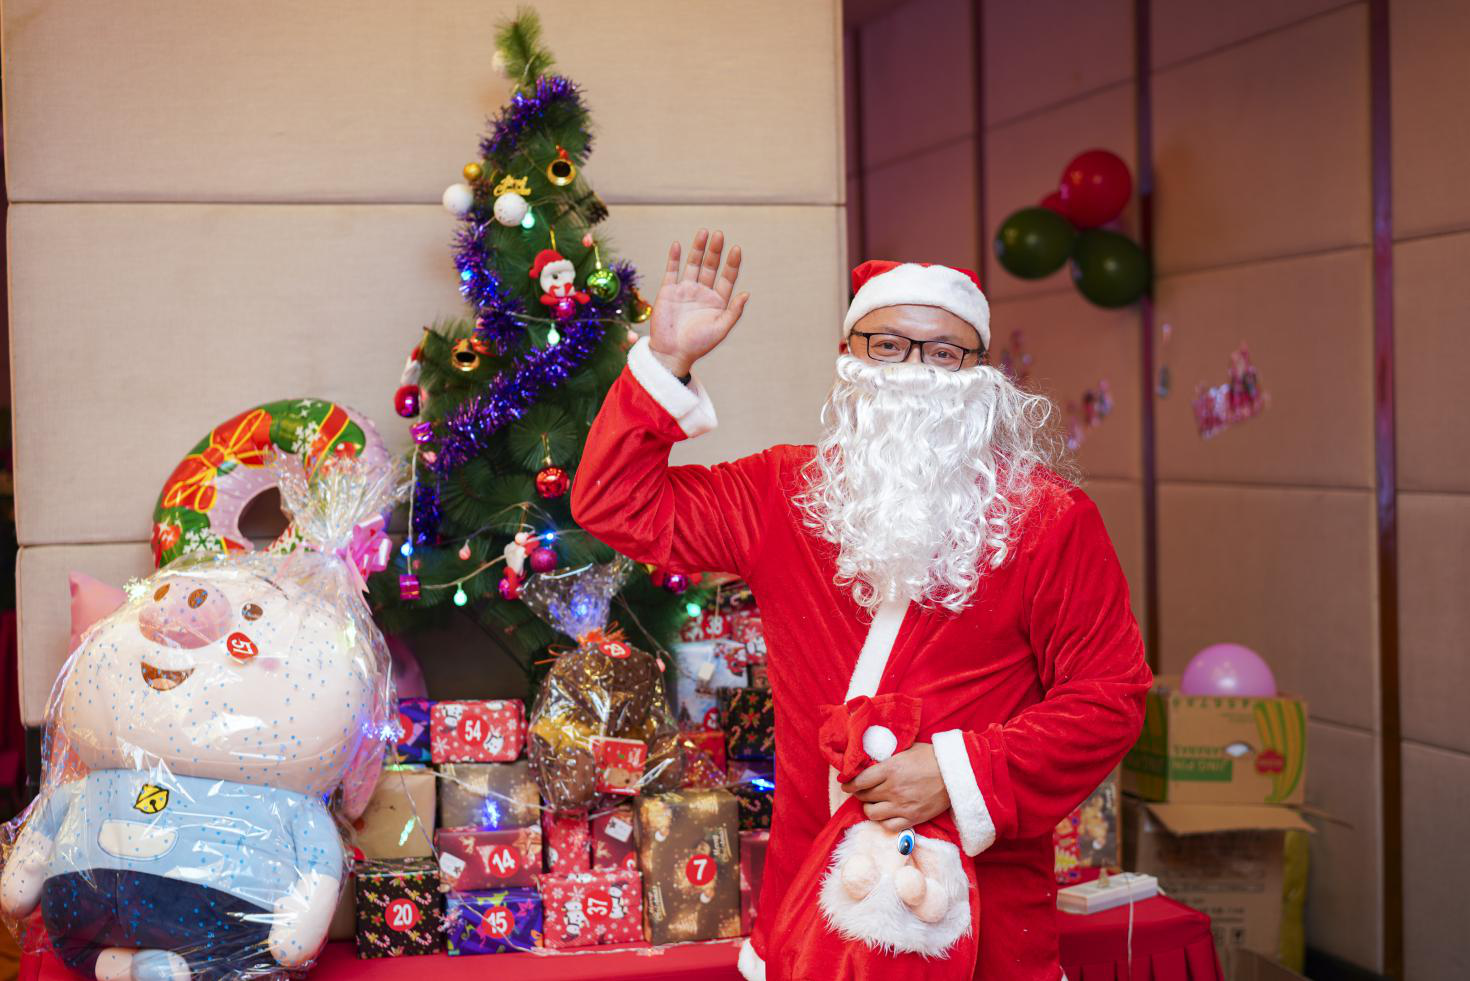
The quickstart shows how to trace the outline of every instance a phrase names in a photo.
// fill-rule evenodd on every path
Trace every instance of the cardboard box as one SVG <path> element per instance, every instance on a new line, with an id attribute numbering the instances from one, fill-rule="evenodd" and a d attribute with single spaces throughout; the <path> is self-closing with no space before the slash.
<path id="1" fill-rule="evenodd" d="M 637 799 L 636 805 L 640 868 L 643 874 L 644 904 L 644 935 L 653 944 L 732 937 L 740 934 L 739 814 L 736 799 L 724 790 L 684 790 Z"/>
<path id="2" fill-rule="evenodd" d="M 1230 973 L 1226 975 L 1228 981 L 1308 981 L 1304 976 L 1263 955 L 1247 950 L 1239 950 L 1234 957 Z"/>
<path id="3" fill-rule="evenodd" d="M 1291 808 L 1269 805 L 1210 805 L 1142 802 L 1128 797 L 1124 810 L 1125 868 L 1154 875 L 1164 893 L 1211 916 L 1216 947 L 1228 978 L 1235 953 L 1245 948 L 1274 958 L 1280 949 L 1283 932 L 1283 901 L 1290 885 L 1285 876 L 1285 839 L 1288 832 L 1313 830 L 1301 816 Z M 1293 876 L 1305 876 L 1305 867 L 1295 866 Z M 1299 931 L 1299 923 L 1287 927 Z"/>
<path id="4" fill-rule="evenodd" d="M 505 828 L 530 826 L 537 822 L 540 804 L 539 792 L 528 760 L 506 763 L 468 763 L 446 764 L 440 767 L 439 806 L 440 824 L 445 827 L 472 827 Z"/>
<path id="5" fill-rule="evenodd" d="M 1121 769 L 1116 770 L 1068 816 L 1058 824 L 1053 833 L 1054 855 L 1054 869 L 1058 884 L 1070 884 L 1082 881 L 1085 869 L 1102 868 L 1117 870 L 1121 868 L 1120 827 Z"/>
<path id="6" fill-rule="evenodd" d="M 384 859 L 428 857 L 434 855 L 432 838 L 436 815 L 436 774 L 422 767 L 390 766 L 383 770 L 372 797 L 362 815 L 354 821 L 354 843 L 368 859 Z"/>
<path id="7" fill-rule="evenodd" d="M 1303 802 L 1305 782 L 1307 705 L 1303 699 L 1289 695 L 1273 698 L 1190 696 L 1177 692 L 1177 679 L 1165 678 L 1149 693 L 1143 734 L 1124 762 L 1123 790 L 1147 800 L 1183 803 L 1258 804 L 1295 804 Z"/>

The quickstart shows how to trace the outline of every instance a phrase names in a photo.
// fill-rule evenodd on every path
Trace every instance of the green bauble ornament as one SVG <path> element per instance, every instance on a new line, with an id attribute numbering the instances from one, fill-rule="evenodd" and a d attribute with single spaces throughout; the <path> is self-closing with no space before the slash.
<path id="1" fill-rule="evenodd" d="M 1098 229 L 1087 229 L 1079 235 L 1072 259 L 1072 272 L 1074 283 L 1085 298 L 1096 305 L 1107 308 L 1122 307 L 1137 301 L 1148 288 L 1150 277 L 1149 261 L 1137 244 L 1126 236 L 1115 232 Z"/>
<path id="2" fill-rule="evenodd" d="M 1010 273 L 1024 279 L 1037 279 L 1055 272 L 1066 262 L 1077 236 L 1076 230 L 1067 218 L 1046 207 L 1027 207 L 1019 210 L 1008 217 L 1000 227 L 995 238 L 994 247 L 998 261 Z"/>
<path id="3" fill-rule="evenodd" d="M 610 301 L 619 295 L 622 285 L 618 276 L 610 269 L 603 267 L 599 267 L 589 274 L 587 281 L 587 287 L 590 293 L 601 301 Z"/>

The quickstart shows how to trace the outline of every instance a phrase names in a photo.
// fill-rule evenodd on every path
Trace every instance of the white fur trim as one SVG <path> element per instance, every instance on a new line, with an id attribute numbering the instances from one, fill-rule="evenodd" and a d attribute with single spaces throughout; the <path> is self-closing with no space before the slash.
<path id="1" fill-rule="evenodd" d="M 906 304 L 933 306 L 944 309 L 965 321 L 975 328 L 984 347 L 990 347 L 989 312 L 988 301 L 968 276 L 949 267 L 937 265 L 924 266 L 916 263 L 905 263 L 872 277 L 856 293 L 844 320 L 844 336 L 850 333 L 857 321 L 867 314 L 882 307 Z"/>
<path id="2" fill-rule="evenodd" d="M 851 678 L 844 702 L 860 696 L 875 696 L 909 605 L 907 601 L 888 601 L 879 606 L 870 625 Z M 835 769 L 829 767 L 829 813 L 834 813 L 849 796 L 841 791 Z"/>
<path id="3" fill-rule="evenodd" d="M 764 961 L 755 950 L 749 938 L 746 938 L 740 949 L 737 964 L 738 969 L 745 981 L 766 981 L 766 966 Z"/>
<path id="4" fill-rule="evenodd" d="M 689 385 L 685 385 L 655 358 L 646 337 L 640 339 L 628 353 L 628 365 L 634 377 L 651 397 L 674 418 L 687 437 L 693 438 L 715 429 L 717 425 L 717 418 L 711 401 L 697 379 L 692 379 Z"/>
<path id="5" fill-rule="evenodd" d="M 846 940 L 863 942 L 872 949 L 886 953 L 918 953 L 926 957 L 942 957 L 959 940 L 969 933 L 971 922 L 967 878 L 959 851 L 951 843 L 915 835 L 916 854 L 923 854 L 926 888 L 943 890 L 949 902 L 942 918 L 932 924 L 923 920 L 899 898 L 890 874 L 883 874 L 868 895 L 855 901 L 848 893 L 840 874 L 844 862 L 873 848 L 875 839 L 896 841 L 898 836 L 887 832 L 867 821 L 848 830 L 836 847 L 822 885 L 819 904 L 829 926 Z"/>
<path id="6" fill-rule="evenodd" d="M 886 726 L 878 725 L 868 726 L 862 737 L 862 745 L 865 753 L 874 760 L 879 762 L 889 759 L 895 752 L 897 745 L 897 738 L 893 731 Z"/>
<path id="7" fill-rule="evenodd" d="M 955 729 L 934 734 L 932 743 L 942 778 L 951 802 L 951 809 L 966 854 L 972 856 L 984 851 L 995 842 L 996 829 L 974 774 L 962 730 Z"/>

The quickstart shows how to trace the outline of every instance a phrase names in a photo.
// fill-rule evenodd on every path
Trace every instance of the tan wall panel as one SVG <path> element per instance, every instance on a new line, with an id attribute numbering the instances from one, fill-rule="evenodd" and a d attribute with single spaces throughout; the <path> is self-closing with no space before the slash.
<path id="1" fill-rule="evenodd" d="M 1001 222 L 1017 209 L 1038 204 L 1047 194 L 1055 190 L 1064 166 L 1081 151 L 1101 147 L 1115 152 L 1135 170 L 1134 92 L 1131 84 L 1118 85 L 1070 103 L 1007 124 L 987 128 L 985 186 L 988 228 L 985 232 L 986 265 L 985 279 L 992 297 L 1011 297 L 1058 290 L 1074 292 L 1068 267 L 1042 280 L 1021 280 L 1002 270 L 995 260 L 991 243 Z M 1124 230 L 1136 236 L 1136 198 L 1121 216 Z"/>
<path id="2" fill-rule="evenodd" d="M 1156 171 L 1156 258 L 1162 272 L 1198 269 L 1231 262 L 1367 243 L 1370 237 L 1366 8 L 1356 5 L 1156 74 L 1153 85 Z"/>
<path id="3" fill-rule="evenodd" d="M 1465 692 L 1470 689 L 1470 665 L 1466 638 L 1470 636 L 1470 606 L 1465 603 L 1465 583 L 1470 580 L 1470 495 L 1436 495 L 1411 493 L 1399 495 L 1400 697 L 1405 737 L 1470 753 L 1470 717 L 1465 710 Z"/>
<path id="4" fill-rule="evenodd" d="M 1156 288 L 1156 322 L 1173 326 L 1166 352 L 1172 380 L 1171 395 L 1157 401 L 1158 472 L 1162 479 L 1205 480 L 1367 487 L 1373 486 L 1371 251 L 1364 249 L 1161 278 Z M 1263 414 L 1206 440 L 1200 438 L 1191 405 L 1198 385 L 1219 385 L 1227 381 L 1230 355 L 1246 342 L 1271 402 Z"/>
<path id="5" fill-rule="evenodd" d="M 1306 802 L 1331 816 L 1331 820 L 1314 820 L 1306 911 L 1307 943 L 1314 948 L 1377 971 L 1382 969 L 1382 836 L 1379 803 L 1381 792 L 1377 766 L 1378 742 L 1371 732 L 1309 721 Z"/>
<path id="6" fill-rule="evenodd" d="M 1161 483 L 1159 490 L 1159 549 L 1161 664 L 1167 672 L 1180 672 L 1191 655 L 1210 644 L 1232 640 L 1257 650 L 1270 664 L 1281 688 L 1307 697 L 1312 717 L 1362 728 L 1373 727 L 1376 717 L 1376 590 L 1373 555 L 1374 512 L 1372 492 L 1253 488 Z"/>
<path id="7" fill-rule="evenodd" d="M 1464 94 L 1470 86 L 1470 63 L 1465 56 L 1467 39 L 1470 35 L 1470 5 L 1458 0 L 1395 0 L 1390 9 L 1393 197 L 1394 236 L 1401 238 L 1470 226 L 1470 189 L 1463 178 L 1470 165 L 1470 130 L 1463 125 Z"/>
<path id="8" fill-rule="evenodd" d="M 1404 848 L 1403 853 L 1404 879 L 1405 977 L 1412 979 L 1459 979 L 1470 977 L 1470 945 L 1467 941 L 1463 885 L 1470 880 L 1470 850 L 1460 846 L 1470 839 L 1470 756 L 1405 742 L 1403 749 Z"/>
<path id="9" fill-rule="evenodd" d="M 1395 348 L 1397 445 L 1397 481 L 1401 489 L 1470 492 L 1470 418 L 1464 410 L 1470 367 L 1470 338 L 1467 334 L 1466 313 L 1470 308 L 1470 234 L 1455 234 L 1398 244 L 1394 249 Z"/>
<path id="10" fill-rule="evenodd" d="M 1133 9 L 1129 0 L 1095 0 L 1084 4 L 1067 0 L 1034 0 L 1024 3 L 984 3 L 984 22 L 986 117 L 989 124 L 998 123 L 1133 77 Z M 1058 174 L 1064 161 L 1057 164 Z"/>
<path id="11" fill-rule="evenodd" d="M 868 170 L 864 202 L 868 258 L 938 262 L 976 269 L 977 223 L 974 140 L 966 139 Z"/>
<path id="12" fill-rule="evenodd" d="M 1030 388 L 1048 395 L 1056 405 L 1059 421 L 1065 426 L 1069 420 L 1068 402 L 1080 405 L 1084 391 L 1097 389 L 1101 381 L 1107 381 L 1114 401 L 1112 412 L 1095 427 L 1084 428 L 1084 440 L 1076 458 L 1086 477 L 1137 479 L 1141 476 L 1138 317 L 1133 309 L 1107 311 L 1090 304 L 1073 291 L 1017 299 L 995 301 L 992 305 L 992 364 L 998 364 L 1001 351 L 1010 343 L 1013 332 L 1020 331 L 1023 349 L 1032 356 Z"/>
<path id="13" fill-rule="evenodd" d="M 1344 5 L 1343 0 L 1272 0 L 1268 2 L 1221 3 L 1216 0 L 1170 0 L 1151 5 L 1152 46 L 1151 53 L 1155 67 L 1165 66 L 1210 52 L 1283 27 L 1316 14 Z"/>
<path id="14" fill-rule="evenodd" d="M 964 0 L 911 0 L 869 23 L 862 30 L 862 69 L 863 153 L 869 168 L 951 141 L 974 131 L 974 111 L 971 57 L 972 33 L 969 6 Z"/>
<path id="15" fill-rule="evenodd" d="M 1142 486 L 1139 482 L 1109 479 L 1090 479 L 1083 482 L 1084 489 L 1098 507 L 1129 584 L 1131 606 L 1136 619 L 1143 624 L 1145 617 L 1144 560 L 1142 498 Z"/>
<path id="16" fill-rule="evenodd" d="M 434 202 L 474 153 L 486 119 L 507 98 L 508 84 L 491 70 L 495 23 L 516 7 L 507 0 L 447 0 L 409 5 L 391 0 L 272 0 L 225 6 L 177 0 L 140 4 L 53 0 L 15 0 L 4 6 L 7 171 L 12 200 L 329 201 Z M 835 202 L 840 182 L 838 11 L 834 2 L 659 0 L 639 5 L 636 17 L 619 5 L 550 0 L 537 5 L 560 68 L 584 86 L 600 138 L 587 174 L 609 202 L 726 201 Z"/>
<path id="17" fill-rule="evenodd" d="M 406 424 L 391 413 L 391 394 L 417 325 L 461 311 L 446 248 L 453 222 L 436 206 L 351 206 L 29 205 L 11 210 L 12 305 L 19 533 L 24 544 L 143 540 L 157 492 L 173 465 L 211 426 L 250 405 L 273 398 L 310 394 L 343 401 L 375 418 L 392 446 L 406 446 Z M 842 232 L 839 208 L 816 206 L 623 206 L 607 225 L 620 253 L 656 280 L 670 240 L 703 224 L 722 228 L 747 251 L 743 280 L 754 297 L 739 331 L 701 373 L 725 410 L 722 428 L 682 450 L 680 458 L 704 462 L 814 435 L 840 321 Z M 758 400 L 746 397 L 758 373 L 768 386 Z M 77 478 L 100 460 L 106 477 Z M 86 270 L 86 290 L 74 284 L 78 269 Z"/>

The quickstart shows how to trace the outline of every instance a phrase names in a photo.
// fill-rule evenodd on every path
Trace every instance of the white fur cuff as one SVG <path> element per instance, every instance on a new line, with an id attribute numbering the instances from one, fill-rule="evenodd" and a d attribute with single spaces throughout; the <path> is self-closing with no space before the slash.
<path id="1" fill-rule="evenodd" d="M 763 960 L 755 950 L 749 938 L 747 938 L 742 945 L 739 952 L 737 967 L 745 981 L 766 981 L 766 966 Z"/>
<path id="2" fill-rule="evenodd" d="M 966 854 L 972 856 L 981 853 L 995 842 L 996 829 L 972 769 L 962 730 L 955 729 L 934 734 L 932 743 L 945 787 L 951 801 L 951 810 Z"/>
<path id="3" fill-rule="evenodd" d="M 693 438 L 716 428 L 717 418 L 711 401 L 696 378 L 686 386 L 655 358 L 646 337 L 637 341 L 628 354 L 628 365 L 634 377 L 651 397 L 674 418 L 687 437 Z"/>

